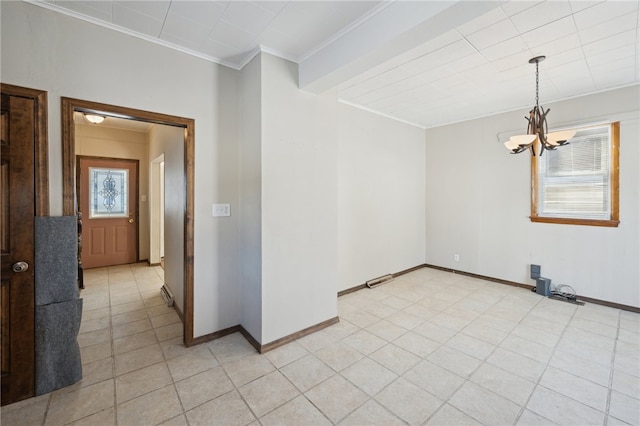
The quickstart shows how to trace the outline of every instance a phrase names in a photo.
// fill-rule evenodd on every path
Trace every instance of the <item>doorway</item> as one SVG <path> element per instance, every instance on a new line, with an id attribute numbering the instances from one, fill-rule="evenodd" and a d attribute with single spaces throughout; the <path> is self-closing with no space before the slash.
<path id="1" fill-rule="evenodd" d="M 175 183 L 184 186 L 184 198 L 181 203 L 184 217 L 182 229 L 183 252 L 182 260 L 183 266 L 182 270 L 184 302 L 182 309 L 184 329 L 184 346 L 191 346 L 193 342 L 193 234 L 194 192 L 194 131 L 195 123 L 193 119 L 186 118 L 88 101 L 62 97 L 61 102 L 63 158 L 63 211 L 65 215 L 75 215 L 78 204 L 76 189 L 75 133 L 74 112 L 93 113 L 108 116 L 171 126 L 183 129 L 184 137 L 183 151 L 184 155 L 184 164 L 181 176 L 182 182 Z"/>

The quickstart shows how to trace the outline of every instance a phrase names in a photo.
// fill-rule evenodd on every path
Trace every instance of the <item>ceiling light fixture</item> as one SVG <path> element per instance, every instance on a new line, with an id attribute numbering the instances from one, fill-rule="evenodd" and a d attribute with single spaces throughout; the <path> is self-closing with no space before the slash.
<path id="1" fill-rule="evenodd" d="M 102 123 L 105 119 L 106 117 L 101 115 L 88 113 L 85 113 L 84 115 L 87 121 L 88 121 L 93 124 L 98 124 Z"/>
<path id="2" fill-rule="evenodd" d="M 529 117 L 524 117 L 528 120 L 527 134 L 512 136 L 504 145 L 513 154 L 517 154 L 530 149 L 533 156 L 540 155 L 542 155 L 545 149 L 550 150 L 554 150 L 559 146 L 566 145 L 576 132 L 572 130 L 567 130 L 547 133 L 548 128 L 546 119 L 550 109 L 545 111 L 543 107 L 539 106 L 539 98 L 538 94 L 539 86 L 539 63 L 547 58 L 544 56 L 538 56 L 528 60 L 531 64 L 535 63 L 536 67 L 536 103 L 534 108 L 529 111 Z"/>

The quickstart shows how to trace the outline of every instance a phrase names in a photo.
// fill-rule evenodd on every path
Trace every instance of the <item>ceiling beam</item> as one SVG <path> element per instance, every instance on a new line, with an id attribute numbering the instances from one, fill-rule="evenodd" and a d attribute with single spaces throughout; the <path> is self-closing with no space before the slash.
<path id="1" fill-rule="evenodd" d="M 500 6 L 505 1 L 396 1 L 383 8 L 375 15 L 339 38 L 300 62 L 298 79 L 299 87 L 303 90 L 318 94 L 326 91 L 405 52 L 431 40 L 459 26 Z"/>

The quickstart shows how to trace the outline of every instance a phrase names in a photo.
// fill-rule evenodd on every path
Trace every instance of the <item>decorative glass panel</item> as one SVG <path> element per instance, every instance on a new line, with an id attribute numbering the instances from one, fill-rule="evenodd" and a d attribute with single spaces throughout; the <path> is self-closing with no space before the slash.
<path id="1" fill-rule="evenodd" d="M 128 217 L 128 182 L 129 178 L 127 169 L 97 168 L 89 167 L 90 209 L 90 218 L 115 218 Z"/>

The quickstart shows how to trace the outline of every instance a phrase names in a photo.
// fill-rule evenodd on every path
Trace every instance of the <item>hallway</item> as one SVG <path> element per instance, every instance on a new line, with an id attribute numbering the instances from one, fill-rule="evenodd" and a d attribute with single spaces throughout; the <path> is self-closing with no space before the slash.
<path id="1" fill-rule="evenodd" d="M 75 385 L 2 408 L 2 425 L 218 425 L 322 425 L 326 424 L 379 425 L 408 424 L 416 425 L 599 424 L 640 424 L 640 315 L 592 304 L 578 306 L 544 298 L 522 289 L 431 269 L 420 269 L 372 290 L 364 289 L 338 298 L 341 322 L 260 356 L 239 333 L 187 349 L 182 344 L 182 325 L 173 308 L 167 308 L 159 294 L 163 269 L 140 264 L 88 270 L 83 291 L 84 311 L 79 341 L 82 351 L 84 378 Z"/>

